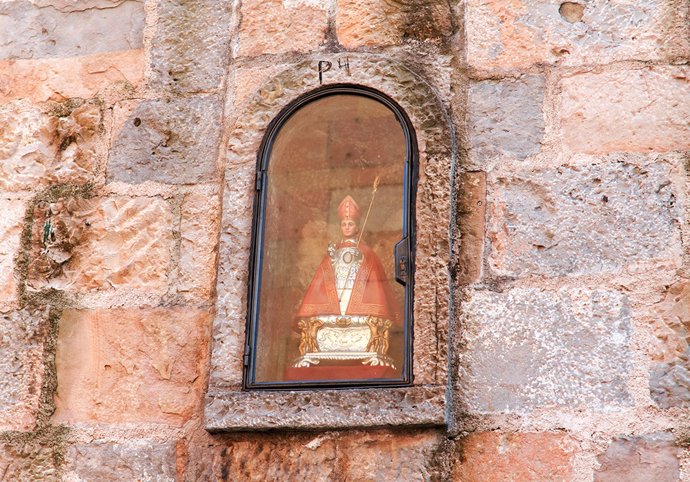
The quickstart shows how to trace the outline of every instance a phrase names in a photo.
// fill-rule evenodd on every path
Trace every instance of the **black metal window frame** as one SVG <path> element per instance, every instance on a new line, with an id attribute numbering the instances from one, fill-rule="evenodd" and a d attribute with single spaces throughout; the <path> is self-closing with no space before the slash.
<path id="1" fill-rule="evenodd" d="M 418 176 L 418 149 L 416 135 L 409 117 L 397 103 L 385 94 L 370 87 L 353 84 L 334 84 L 315 89 L 301 96 L 289 104 L 271 121 L 263 138 L 257 155 L 256 178 L 253 212 L 252 237 L 249 268 L 243 386 L 245 390 L 269 389 L 276 390 L 347 388 L 403 387 L 413 385 L 413 329 L 415 237 L 416 230 L 415 217 L 416 191 Z M 264 225 L 268 179 L 267 172 L 274 142 L 281 129 L 294 113 L 309 103 L 325 97 L 338 95 L 355 95 L 367 97 L 383 104 L 393 112 L 403 131 L 406 151 L 403 185 L 403 221 L 402 238 L 394 247 L 396 281 L 404 285 L 404 314 L 402 376 L 398 379 L 367 379 L 308 381 L 256 382 L 255 378 L 261 274 L 263 251 Z"/>

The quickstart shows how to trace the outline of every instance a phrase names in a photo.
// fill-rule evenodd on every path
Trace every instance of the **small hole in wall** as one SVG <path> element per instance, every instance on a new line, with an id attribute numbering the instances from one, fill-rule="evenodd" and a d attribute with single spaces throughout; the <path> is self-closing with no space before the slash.
<path id="1" fill-rule="evenodd" d="M 133 125 L 137 127 L 141 125 L 141 119 L 137 117 L 133 119 Z"/>
<path id="2" fill-rule="evenodd" d="M 584 10 L 584 6 L 578 3 L 572 2 L 565 2 L 560 5 L 559 10 L 560 15 L 567 21 L 570 23 L 576 23 L 581 21 L 583 17 Z"/>
<path id="3" fill-rule="evenodd" d="M 555 55 L 560 56 L 569 55 L 570 53 L 571 52 L 567 49 L 563 48 L 553 48 L 552 51 L 554 54 Z"/>

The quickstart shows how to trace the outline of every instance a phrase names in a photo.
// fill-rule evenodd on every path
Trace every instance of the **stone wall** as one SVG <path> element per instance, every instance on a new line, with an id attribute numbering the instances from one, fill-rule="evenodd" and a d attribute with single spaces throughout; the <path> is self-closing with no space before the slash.
<path id="1" fill-rule="evenodd" d="M 4 0 L 0 4 L 0 479 L 8 480 L 656 480 L 690 480 L 690 72 L 690 8 L 685 0 L 600 1 L 496 0 L 439 1 L 395 0 L 83 0 Z M 449 428 L 395 428 L 209 433 L 203 407 L 212 373 L 219 374 L 218 353 L 240 353 L 245 340 L 242 327 L 213 333 L 219 306 L 240 320 L 246 303 L 246 249 L 251 227 L 251 197 L 242 184 L 252 179 L 252 144 L 235 144 L 235 131 L 250 128 L 259 140 L 268 121 L 255 106 L 279 105 L 285 93 L 319 86 L 317 62 L 350 55 L 365 70 L 378 62 L 403 66 L 417 80 L 401 79 L 401 69 L 376 73 L 414 100 L 420 79 L 449 115 L 446 141 L 457 155 L 454 162 L 430 143 L 419 148 L 439 160 L 422 173 L 424 206 L 453 202 L 449 222 L 432 210 L 417 213 L 427 228 L 419 286 L 437 295 L 419 306 L 435 331 L 414 342 L 419 354 L 449 344 L 433 354 L 436 370 L 429 380 L 448 379 Z M 237 263 L 223 263 L 222 243 L 245 247 Z M 298 69 L 303 85 L 280 82 Z M 229 377 L 241 361 L 227 358 Z"/>

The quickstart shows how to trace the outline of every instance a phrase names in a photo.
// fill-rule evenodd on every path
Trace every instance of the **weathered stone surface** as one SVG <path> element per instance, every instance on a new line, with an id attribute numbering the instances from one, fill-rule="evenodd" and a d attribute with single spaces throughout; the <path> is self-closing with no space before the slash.
<path id="1" fill-rule="evenodd" d="M 690 282 L 685 281 L 669 287 L 664 298 L 655 308 L 657 335 L 662 344 L 662 352 L 657 358 L 659 362 L 653 366 L 650 377 L 650 389 L 652 397 L 661 408 L 677 407 L 690 407 Z"/>
<path id="2" fill-rule="evenodd" d="M 50 428 L 34 433 L 24 433 L 10 432 L 0 433 L 0 473 L 6 481 L 38 481 L 55 482 L 63 480 L 60 474 L 60 464 L 64 448 L 64 428 Z"/>
<path id="3" fill-rule="evenodd" d="M 0 104 L 13 99 L 23 99 L 39 102 L 50 100 L 59 101 L 70 98 L 92 98 L 109 86 L 115 84 L 130 92 L 142 83 L 144 68 L 144 49 L 137 49 L 120 52 L 114 52 L 59 59 L 22 59 L 0 60 Z"/>
<path id="4" fill-rule="evenodd" d="M 144 288 L 154 291 L 165 291 L 173 245 L 173 218 L 170 204 L 159 198 L 139 197 L 135 198 L 119 197 L 86 199 L 75 197 L 62 199 L 54 203 L 40 203 L 34 211 L 33 248 L 27 283 L 30 288 L 37 289 L 49 287 L 61 290 L 83 291 L 128 288 Z"/>
<path id="5" fill-rule="evenodd" d="M 70 103 L 52 105 L 53 111 L 48 113 L 25 101 L 16 101 L 0 106 L 0 189 L 10 191 L 39 188 L 50 183 L 84 183 L 92 179 L 97 162 L 97 152 L 93 142 L 101 128 L 101 117 L 100 108 L 96 103 L 77 100 Z"/>
<path id="6" fill-rule="evenodd" d="M 220 120 L 222 116 L 222 103 L 216 95 L 197 95 L 188 97 L 178 97 L 166 100 L 146 100 L 134 106 L 131 102 L 118 104 L 115 115 L 123 121 L 111 150 L 107 168 L 109 180 L 136 184 L 150 180 L 173 184 L 198 183 L 214 179 L 217 174 L 216 159 L 220 134 Z"/>
<path id="7" fill-rule="evenodd" d="M 56 359 L 58 383 L 54 419 L 55 423 L 99 423 L 154 422 L 181 424 L 188 420 L 199 405 L 205 381 L 210 325 L 209 314 L 205 311 L 188 308 L 149 308 L 151 309 L 65 310 L 60 322 Z"/>
<path id="8" fill-rule="evenodd" d="M 58 147 L 54 138 L 54 132 L 56 128 L 56 119 L 45 114 L 38 108 L 27 102 L 18 101 L 0 106 L 0 168 L 2 172 L 0 179 L 0 187 L 4 190 L 16 190 L 30 186 L 35 182 L 43 178 L 49 168 L 54 162 Z"/>
<path id="9" fill-rule="evenodd" d="M 445 387 L 420 387 L 355 390 L 321 390 L 317 392 L 303 391 L 259 391 L 247 392 L 228 390 L 209 391 L 206 405 L 206 428 L 212 432 L 223 431 L 276 429 L 314 429 L 395 426 L 439 426 L 445 424 Z"/>
<path id="10" fill-rule="evenodd" d="M 511 433 L 485 432 L 470 435 L 463 440 L 461 446 L 461 463 L 456 465 L 453 480 L 461 480 L 465 482 L 522 481 L 564 481 L 573 480 L 573 461 L 577 448 L 575 441 L 565 433 Z"/>
<path id="11" fill-rule="evenodd" d="M 220 2 L 216 0 L 200 0 L 188 1 L 177 0 L 158 3 L 156 31 L 152 41 L 151 54 L 151 73 L 150 84 L 155 87 L 172 92 L 193 92 L 213 90 L 220 87 L 225 71 L 229 49 L 232 13 L 232 2 Z"/>
<path id="12" fill-rule="evenodd" d="M 484 412 L 512 411 L 525 413 L 538 408 L 552 405 L 601 409 L 630 404 L 626 382 L 631 365 L 629 342 L 631 330 L 631 315 L 628 299 L 617 292 L 600 290 L 592 291 L 580 289 L 549 291 L 521 288 L 503 292 L 475 291 L 471 299 L 462 306 L 462 334 L 464 350 L 460 355 L 462 368 L 460 380 L 460 395 L 471 411 Z"/>
<path id="13" fill-rule="evenodd" d="M 459 284 L 468 284 L 479 280 L 482 268 L 484 240 L 485 234 L 486 194 L 486 174 L 479 172 L 466 172 L 461 175 L 459 187 L 459 204 L 456 212 L 460 235 L 460 250 L 458 272 L 456 279 Z"/>
<path id="14" fill-rule="evenodd" d="M 317 48 L 325 41 L 325 36 L 328 25 L 328 14 L 327 7 L 319 3 L 307 2 L 286 2 L 279 0 L 244 0 L 241 7 L 241 17 L 237 56 L 256 56 L 264 54 L 276 54 L 290 52 L 307 52 Z"/>
<path id="15" fill-rule="evenodd" d="M 267 66 L 261 65 L 257 67 L 248 66 L 244 66 L 240 69 L 236 69 L 233 73 L 234 77 L 233 81 L 234 87 L 234 105 L 236 109 L 228 113 L 232 115 L 238 115 L 242 111 L 238 108 L 246 103 L 254 95 L 271 79 L 289 67 L 289 64 L 271 64 Z"/>
<path id="16" fill-rule="evenodd" d="M 214 435 L 211 440 L 193 444 L 190 449 L 190 463 L 187 469 L 186 480 L 282 480 L 288 478 L 297 480 L 324 481 L 336 480 L 342 473 L 336 465 L 337 454 L 336 441 L 331 437 L 323 436 L 319 437 L 299 435 L 286 436 L 273 434 L 269 437 L 245 433 L 243 436 L 226 439 Z"/>
<path id="17" fill-rule="evenodd" d="M 163 443 L 151 440 L 129 440 L 124 443 L 100 442 L 70 446 L 67 451 L 66 458 L 67 467 L 63 479 L 71 481 L 85 481 L 112 480 L 115 476 L 117 480 L 169 482 L 175 481 L 176 471 L 176 448 L 174 443 Z"/>
<path id="18" fill-rule="evenodd" d="M 35 423 L 44 371 L 43 362 L 44 339 L 47 325 L 47 312 L 23 310 L 0 315 L 0 385 L 0 430 L 13 430 L 24 431 L 31 430 Z"/>
<path id="19" fill-rule="evenodd" d="M 20 245 L 20 237 L 23 226 L 25 203 L 22 201 L 14 200 L 0 199 L 0 244 L 0 312 L 5 312 L 15 307 L 16 299 L 17 284 L 16 275 L 14 271 L 14 260 Z"/>
<path id="20" fill-rule="evenodd" d="M 501 69 L 524 68 L 541 63 L 554 63 L 567 65 L 604 64 L 625 60 L 640 60 L 655 61 L 686 56 L 690 50 L 687 3 L 682 1 L 644 0 L 634 2 L 598 0 L 580 3 L 584 8 L 581 19 L 575 17 L 570 20 L 559 12 L 562 2 L 514 0 L 470 0 L 465 7 L 465 17 L 467 60 L 471 66 L 480 69 Z"/>
<path id="21" fill-rule="evenodd" d="M 414 434 L 398 433 L 389 434 L 385 437 L 377 434 L 365 434 L 352 436 L 337 442 L 338 453 L 350 463 L 344 464 L 347 469 L 345 480 L 374 481 L 398 480 L 406 481 L 448 480 L 443 467 L 436 466 L 435 453 L 443 445 L 445 438 L 442 433 L 427 431 Z"/>
<path id="22" fill-rule="evenodd" d="M 220 206 L 219 191 L 213 188 L 205 191 L 193 191 L 184 196 L 181 208 L 180 245 L 179 274 L 177 278 L 177 291 L 184 296 L 201 301 L 209 301 L 214 288 L 220 220 Z"/>
<path id="23" fill-rule="evenodd" d="M 449 3 L 438 0 L 428 1 L 408 0 L 389 2 L 382 2 L 374 0 L 337 0 L 336 33 L 339 43 L 349 49 L 373 46 L 395 45 L 411 39 L 438 42 L 452 33 L 451 14 Z"/>
<path id="24" fill-rule="evenodd" d="M 690 149 L 690 136 L 688 132 L 688 120 L 690 116 L 690 68 L 686 66 L 651 66 L 632 70 L 624 70 L 601 73 L 583 73 L 565 77 L 561 83 L 560 109 L 561 117 L 560 134 L 565 145 L 574 151 L 593 153 L 619 151 L 636 152 L 686 150 Z"/>
<path id="25" fill-rule="evenodd" d="M 213 336 L 213 350 L 211 366 L 211 383 L 223 386 L 237 386 L 242 384 L 243 370 L 242 359 L 246 337 L 246 297 L 248 282 L 249 255 L 251 242 L 252 205 L 254 190 L 255 168 L 254 163 L 249 163 L 226 172 L 224 188 L 216 291 L 217 295 L 216 315 Z"/>
<path id="26" fill-rule="evenodd" d="M 321 481 L 348 480 L 357 481 L 381 481 L 398 480 L 402 481 L 447 480 L 448 474 L 436 467 L 435 453 L 445 442 L 443 434 L 436 431 L 397 431 L 393 432 L 381 431 L 356 431 L 282 434 L 247 434 L 227 436 L 214 435 L 210 440 L 196 441 L 190 446 L 190 462 L 185 480 L 298 480 Z"/>
<path id="27" fill-rule="evenodd" d="M 27 0 L 15 0 L 0 3 L 0 58 L 21 58 L 70 57 L 97 53 L 141 48 L 143 44 L 143 30 L 144 18 L 143 1 L 119 1 L 96 4 L 88 4 L 75 8 L 61 8 L 56 8 L 46 2 L 37 5 Z"/>
<path id="28" fill-rule="evenodd" d="M 129 0 L 80 0 L 76 2 L 73 0 L 31 0 L 32 4 L 39 8 L 51 7 L 60 12 L 67 13 L 83 11 L 89 9 L 102 9 L 113 8 Z"/>
<path id="29" fill-rule="evenodd" d="M 662 482 L 678 482 L 679 478 L 679 471 L 678 448 L 674 445 L 672 434 L 662 433 L 656 433 L 638 437 L 621 437 L 612 441 L 605 453 L 600 455 L 597 460 L 600 466 L 595 470 L 594 482 L 616 482 L 625 480 L 627 482 L 645 482 L 649 481 Z"/>
<path id="30" fill-rule="evenodd" d="M 672 164 L 657 158 L 611 156 L 603 159 L 587 159 L 551 169 L 535 169 L 526 173 L 491 176 L 489 183 L 489 266 L 495 275 L 516 277 L 534 275 L 557 276 L 590 274 L 619 271 L 636 262 L 656 259 L 681 261 L 682 255 L 678 225 L 681 214 L 676 202 L 678 195 L 672 184 Z"/>
<path id="31" fill-rule="evenodd" d="M 517 80 L 488 80 L 474 83 L 470 86 L 468 94 L 468 134 L 470 146 L 470 162 L 481 166 L 489 160 L 506 157 L 522 159 L 539 152 L 544 132 L 543 102 L 545 85 L 543 76 L 538 75 L 526 75 Z"/>
<path id="32" fill-rule="evenodd" d="M 57 120 L 45 114 L 38 108 L 27 102 L 18 101 L 0 106 L 0 168 L 2 172 L 0 179 L 0 187 L 4 190 L 19 190 L 30 186 L 46 177 L 47 172 L 55 162 L 58 146 L 54 134 L 56 128 Z"/>

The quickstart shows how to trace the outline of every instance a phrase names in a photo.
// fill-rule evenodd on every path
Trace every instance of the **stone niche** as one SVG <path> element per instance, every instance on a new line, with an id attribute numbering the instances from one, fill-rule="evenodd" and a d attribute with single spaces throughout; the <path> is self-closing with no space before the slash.
<path id="1" fill-rule="evenodd" d="M 387 426 L 443 426 L 447 424 L 448 403 L 449 311 L 450 299 L 448 266 L 451 262 L 451 203 L 455 161 L 451 121 L 430 83 L 404 64 L 379 56 L 364 54 L 341 54 L 314 58 L 297 63 L 270 80 L 239 111 L 228 132 L 218 270 L 216 315 L 214 325 L 210 380 L 205 406 L 205 425 L 210 432 L 281 429 L 324 429 Z M 256 180 L 257 154 L 268 125 L 282 109 L 300 96 L 328 84 L 350 84 L 371 87 L 391 97 L 408 115 L 416 135 L 419 152 L 419 174 L 416 199 L 416 235 L 412 385 L 400 388 L 379 388 L 256 390 L 243 390 L 243 356 L 245 351 L 249 260 L 251 249 L 251 231 Z"/>

